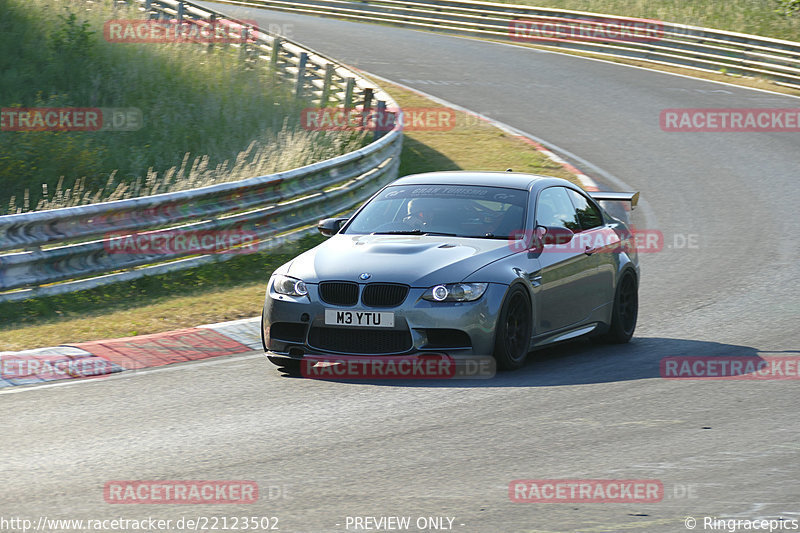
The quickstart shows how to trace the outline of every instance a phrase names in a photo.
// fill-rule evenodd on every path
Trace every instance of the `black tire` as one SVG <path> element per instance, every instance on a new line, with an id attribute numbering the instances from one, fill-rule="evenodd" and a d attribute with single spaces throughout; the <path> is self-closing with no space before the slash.
<path id="1" fill-rule="evenodd" d="M 496 337 L 494 354 L 499 370 L 515 370 L 524 366 L 529 349 L 532 330 L 532 316 L 530 300 L 526 290 L 521 285 L 514 285 L 509 290 L 502 305 L 496 328 Z"/>
<path id="2" fill-rule="evenodd" d="M 605 342 L 615 344 L 621 344 L 629 342 L 632 337 L 636 327 L 638 312 L 638 284 L 635 276 L 632 272 L 628 271 L 623 274 L 617 287 L 613 307 L 611 324 L 609 330 L 600 338 Z"/>

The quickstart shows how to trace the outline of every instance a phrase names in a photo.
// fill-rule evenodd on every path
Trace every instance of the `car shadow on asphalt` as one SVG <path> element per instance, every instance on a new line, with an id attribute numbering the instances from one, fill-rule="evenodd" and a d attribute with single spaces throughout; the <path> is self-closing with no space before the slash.
<path id="1" fill-rule="evenodd" d="M 648 379 L 662 379 L 662 359 L 676 357 L 735 358 L 745 357 L 756 363 L 763 360 L 761 353 L 774 354 L 778 352 L 760 350 L 754 347 L 688 339 L 652 337 L 636 337 L 629 344 L 615 345 L 601 344 L 586 340 L 573 341 L 531 352 L 524 367 L 515 371 L 499 371 L 493 378 L 470 379 L 378 379 L 360 380 L 324 378 L 324 381 L 395 387 L 458 388 L 489 387 L 545 387 L 615 382 Z"/>

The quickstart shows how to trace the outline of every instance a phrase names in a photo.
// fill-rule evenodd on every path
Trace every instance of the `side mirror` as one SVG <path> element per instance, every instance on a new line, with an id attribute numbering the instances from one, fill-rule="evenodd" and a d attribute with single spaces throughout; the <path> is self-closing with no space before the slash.
<path id="1" fill-rule="evenodd" d="M 335 234 L 340 230 L 342 226 L 348 219 L 346 218 L 327 218 L 319 221 L 317 227 L 318 231 L 325 236 L 331 236 Z"/>
<path id="2" fill-rule="evenodd" d="M 539 248 L 545 245 L 561 245 L 568 244 L 574 236 L 574 232 L 567 228 L 556 226 L 537 226 L 534 231 L 534 237 L 532 245 Z"/>
<path id="3" fill-rule="evenodd" d="M 531 239 L 529 243 L 528 250 L 534 252 L 538 252 L 542 250 L 545 236 L 547 228 L 543 226 L 536 226 L 533 231 L 531 235 Z"/>

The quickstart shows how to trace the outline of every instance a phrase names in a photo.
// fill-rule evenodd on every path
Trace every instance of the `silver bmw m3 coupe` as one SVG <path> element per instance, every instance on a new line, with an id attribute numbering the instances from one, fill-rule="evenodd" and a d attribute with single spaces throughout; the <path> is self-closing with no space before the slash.
<path id="1" fill-rule="evenodd" d="M 318 231 L 331 238 L 278 268 L 269 279 L 262 316 L 262 341 L 269 360 L 286 372 L 297 372 L 304 357 L 326 356 L 378 357 L 442 352 L 452 357 L 493 356 L 499 369 L 510 370 L 523 366 L 530 350 L 588 334 L 617 344 L 629 341 L 637 322 L 639 269 L 638 258 L 627 224 L 599 205 L 601 201 L 626 202 L 635 207 L 639 193 L 588 193 L 564 179 L 519 173 L 455 171 L 405 176 L 384 187 L 349 218 L 320 220 Z"/>

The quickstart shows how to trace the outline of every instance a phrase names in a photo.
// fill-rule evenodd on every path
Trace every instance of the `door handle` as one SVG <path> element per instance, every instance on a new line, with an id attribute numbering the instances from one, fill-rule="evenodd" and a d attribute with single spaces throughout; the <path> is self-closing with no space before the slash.
<path id="1" fill-rule="evenodd" d="M 597 249 L 590 246 L 587 246 L 585 249 L 584 253 L 587 255 L 591 255 L 597 251 Z"/>

